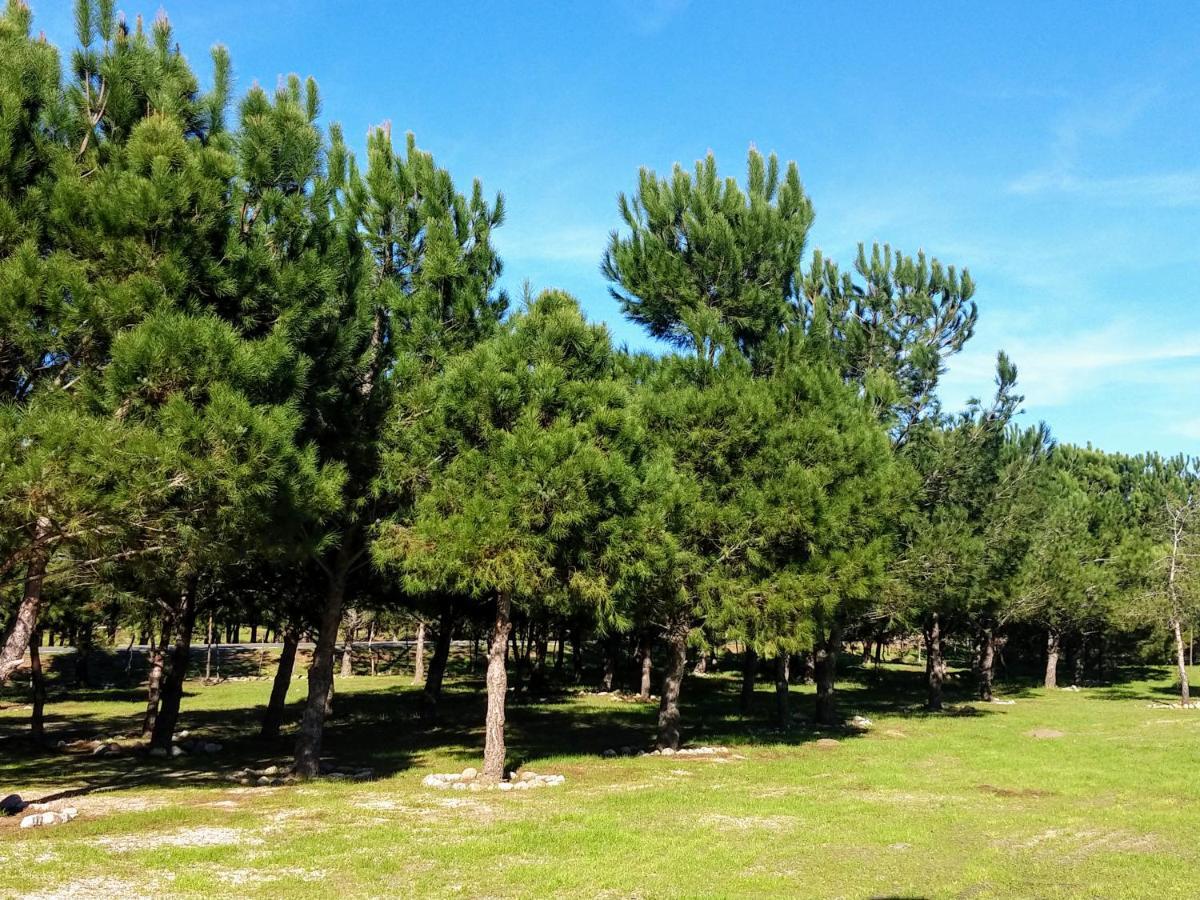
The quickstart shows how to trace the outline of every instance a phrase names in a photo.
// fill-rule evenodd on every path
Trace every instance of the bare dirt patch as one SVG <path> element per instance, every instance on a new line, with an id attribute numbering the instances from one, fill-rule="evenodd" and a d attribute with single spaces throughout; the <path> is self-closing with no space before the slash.
<path id="1" fill-rule="evenodd" d="M 196 827 L 180 829 L 173 832 L 102 838 L 97 839 L 97 844 L 115 852 L 125 852 L 146 850 L 164 847 L 198 847 L 232 845 L 255 845 L 264 843 L 261 838 L 248 834 L 242 829 L 223 827 Z"/>
<path id="2" fill-rule="evenodd" d="M 982 784 L 977 787 L 982 792 L 1001 797 L 1024 798 L 1042 798 L 1056 796 L 1057 792 L 1034 789 L 1010 788 L 996 786 L 988 784 Z"/>
<path id="3" fill-rule="evenodd" d="M 751 816 L 741 817 L 718 814 L 705 815 L 699 823 L 723 831 L 736 831 L 759 830 L 780 831 L 794 829 L 797 819 L 793 816 Z"/>

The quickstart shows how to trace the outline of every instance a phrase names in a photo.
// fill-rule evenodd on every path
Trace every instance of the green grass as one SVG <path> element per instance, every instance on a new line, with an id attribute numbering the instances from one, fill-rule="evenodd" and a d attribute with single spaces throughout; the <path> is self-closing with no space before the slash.
<path id="1" fill-rule="evenodd" d="M 920 714 L 920 672 L 893 666 L 844 686 L 843 710 L 870 716 L 875 727 L 863 736 L 798 727 L 787 736 L 771 731 L 772 695 L 761 687 L 758 715 L 747 721 L 735 714 L 737 685 L 732 675 L 690 679 L 684 688 L 690 741 L 725 744 L 745 759 L 601 758 L 606 747 L 645 744 L 652 732 L 654 707 L 595 695 L 566 693 L 510 706 L 510 760 L 538 771 L 566 774 L 565 787 L 506 794 L 432 790 L 419 783 L 427 772 L 458 770 L 478 759 L 483 702 L 477 681 L 456 680 L 448 687 L 445 726 L 422 728 L 410 678 L 357 677 L 339 682 L 337 718 L 331 722 L 325 749 L 342 764 L 375 766 L 376 780 L 265 788 L 241 788 L 227 779 L 236 767 L 284 760 L 290 740 L 264 747 L 253 738 L 254 717 L 270 690 L 269 681 L 189 686 L 181 726 L 225 742 L 223 755 L 168 761 L 50 752 L 34 755 L 20 736 L 29 712 L 13 706 L 0 712 L 0 792 L 17 791 L 30 800 L 75 789 L 79 818 L 64 826 L 21 831 L 14 820 L 0 821 L 0 895 L 459 896 L 1194 897 L 1200 798 L 1194 768 L 1200 757 L 1200 710 L 1148 708 L 1151 701 L 1170 701 L 1166 674 L 1080 692 L 1009 689 L 1015 705 L 974 705 L 975 714 Z M 141 710 L 137 691 L 112 688 L 48 706 L 53 736 L 105 736 L 131 728 Z M 811 689 L 797 688 L 794 708 L 807 712 Z M 1030 736 L 1039 728 L 1063 732 L 1057 739 Z M 839 739 L 832 748 L 816 744 L 821 736 Z"/>

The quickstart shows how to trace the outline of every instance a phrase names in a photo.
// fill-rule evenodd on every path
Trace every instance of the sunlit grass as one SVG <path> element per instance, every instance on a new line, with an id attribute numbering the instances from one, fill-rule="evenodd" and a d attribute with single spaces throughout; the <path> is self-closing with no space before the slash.
<path id="1" fill-rule="evenodd" d="M 1010 690 L 1015 705 L 976 705 L 977 715 L 920 714 L 920 674 L 893 667 L 845 686 L 844 711 L 869 715 L 875 725 L 867 735 L 813 731 L 802 723 L 785 736 L 772 728 L 773 697 L 762 687 L 755 717 L 736 715 L 736 684 L 731 675 L 689 679 L 685 689 L 693 742 L 728 745 L 735 757 L 602 759 L 606 747 L 645 745 L 652 731 L 654 707 L 597 695 L 563 693 L 512 704 L 510 757 L 515 764 L 568 775 L 565 787 L 509 794 L 438 791 L 420 785 L 425 773 L 458 769 L 478 758 L 483 701 L 475 682 L 452 683 L 443 726 L 428 730 L 418 723 L 415 691 L 407 676 L 343 680 L 326 750 L 339 764 L 374 766 L 375 780 L 269 788 L 240 788 L 226 777 L 238 767 L 285 759 L 290 739 L 264 747 L 252 736 L 258 704 L 265 702 L 270 682 L 190 685 L 181 726 L 224 742 L 221 756 L 149 761 L 135 755 L 100 757 L 56 752 L 33 756 L 20 737 L 28 712 L 14 707 L 0 712 L 0 793 L 17 790 L 30 800 L 75 788 L 99 788 L 76 797 L 80 818 L 64 826 L 22 832 L 11 819 L 0 823 L 0 894 L 15 896 L 37 893 L 242 896 L 415 895 L 514 896 L 713 896 L 1148 897 L 1193 896 L 1200 804 L 1193 769 L 1200 755 L 1200 711 L 1148 707 L 1171 698 L 1167 677 L 1079 691 Z M 106 737 L 130 728 L 141 711 L 136 693 L 117 690 L 48 707 L 52 728 Z M 807 713 L 809 689 L 797 688 L 793 706 Z M 296 681 L 290 699 L 300 700 L 305 683 Z"/>

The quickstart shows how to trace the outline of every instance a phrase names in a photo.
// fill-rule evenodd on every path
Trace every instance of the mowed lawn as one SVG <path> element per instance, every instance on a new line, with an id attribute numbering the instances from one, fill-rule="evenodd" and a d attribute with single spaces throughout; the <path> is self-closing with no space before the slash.
<path id="1" fill-rule="evenodd" d="M 1172 698 L 1166 672 L 1107 687 L 1070 691 L 1008 690 L 1012 705 L 956 704 L 951 713 L 919 713 L 921 673 L 914 668 L 890 667 L 843 686 L 843 710 L 874 721 L 866 734 L 814 730 L 801 723 L 787 736 L 772 730 L 773 693 L 761 685 L 754 716 L 738 716 L 735 675 L 690 677 L 684 687 L 688 743 L 728 746 L 728 756 L 604 758 L 606 748 L 648 744 L 655 707 L 615 696 L 568 692 L 512 701 L 509 758 L 516 767 L 566 775 L 566 786 L 511 793 L 437 790 L 421 785 L 422 776 L 477 764 L 483 703 L 478 681 L 453 680 L 440 728 L 420 725 L 412 679 L 392 676 L 343 678 L 325 749 L 339 766 L 373 766 L 374 779 L 259 788 L 237 785 L 232 771 L 286 762 L 289 739 L 265 747 L 253 737 L 254 719 L 271 689 L 268 680 L 189 686 L 180 727 L 225 744 L 222 754 L 162 760 L 131 753 L 108 757 L 60 750 L 32 756 L 22 736 L 29 710 L 12 705 L 0 712 L 0 794 L 14 791 L 33 801 L 77 790 L 78 819 L 61 826 L 19 830 L 16 818 L 0 820 L 0 896 L 441 896 L 1190 897 L 1198 895 L 1200 711 L 1151 707 Z M 111 737 L 135 727 L 141 708 L 138 690 L 112 689 L 47 706 L 52 737 Z M 807 714 L 812 688 L 793 689 L 793 709 Z M 305 682 L 295 681 L 291 699 L 300 700 Z"/>

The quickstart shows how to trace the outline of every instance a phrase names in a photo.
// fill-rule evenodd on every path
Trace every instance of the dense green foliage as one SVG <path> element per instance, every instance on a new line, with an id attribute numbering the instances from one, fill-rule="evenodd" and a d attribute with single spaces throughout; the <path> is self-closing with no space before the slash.
<path id="1" fill-rule="evenodd" d="M 316 83 L 290 76 L 271 95 L 256 86 L 234 103 L 228 53 L 214 48 L 212 87 L 202 90 L 164 17 L 131 28 L 105 0 L 77 0 L 78 47 L 67 64 L 32 34 L 29 9 L 11 0 L 0 20 L 0 589 L 5 629 L 0 681 L 8 680 L 47 627 L 88 647 L 97 628 L 147 635 L 154 645 L 145 731 L 169 747 L 197 630 L 246 621 L 316 640 L 295 751 L 301 776 L 320 773 L 323 722 L 333 711 L 336 640 L 345 626 L 344 667 L 359 630 L 438 619 L 430 693 L 438 692 L 452 633 L 490 634 L 487 777 L 502 778 L 507 656 L 516 655 L 519 688 L 545 684 L 548 644 L 573 642 L 577 667 L 595 646 L 608 688 L 635 643 L 647 696 L 655 652 L 664 660 L 657 744 L 676 749 L 687 726 L 678 703 L 689 655 L 701 666 L 720 649 L 742 652 L 751 693 L 760 659 L 774 661 L 781 729 L 789 729 L 788 683 L 813 677 L 818 720 L 834 724 L 838 658 L 847 645 L 922 644 L 931 710 L 940 710 L 948 658 L 971 664 L 982 699 L 990 699 L 999 647 L 1013 666 L 1041 667 L 1053 685 L 1060 653 L 1070 654 L 1074 678 L 1103 677 L 1116 659 L 1161 659 L 1173 643 L 1185 703 L 1184 634 L 1198 618 L 1194 463 L 1055 445 L 1046 426 L 1020 428 L 1016 365 L 1000 353 L 995 398 L 953 413 L 938 402 L 938 379 L 976 327 L 975 285 L 967 271 L 881 246 L 861 247 L 850 271 L 806 247 L 815 212 L 794 164 L 749 151 L 745 184 L 720 175 L 713 155 L 664 179 L 644 169 L 602 256 L 602 271 L 627 316 L 660 342 L 652 355 L 629 354 L 561 291 L 531 292 L 511 315 L 492 234 L 504 223 L 504 198 L 463 191 L 410 134 L 399 150 L 387 125 L 370 131 L 361 168 L 337 125 L 324 123 Z M 292 662 L 281 663 L 276 725 Z"/>

